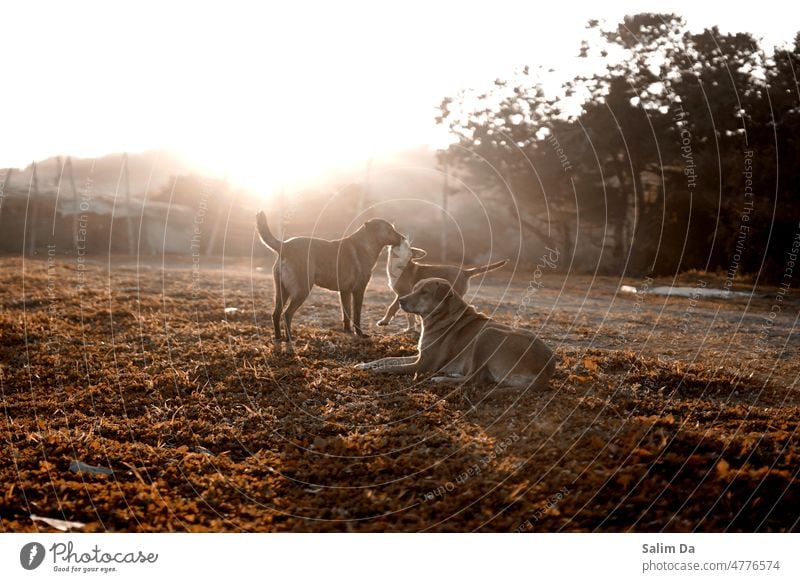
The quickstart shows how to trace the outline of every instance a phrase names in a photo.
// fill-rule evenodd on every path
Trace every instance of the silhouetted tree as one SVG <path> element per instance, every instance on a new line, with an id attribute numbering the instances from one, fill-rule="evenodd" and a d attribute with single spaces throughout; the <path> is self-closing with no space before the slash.
<path id="1" fill-rule="evenodd" d="M 683 19 L 673 14 L 642 14 L 628 17 L 611 29 L 591 20 L 579 56 L 609 57 L 605 72 L 589 77 L 577 77 L 565 85 L 558 99 L 546 95 L 527 68 L 512 82 L 497 80 L 492 90 L 478 96 L 468 92 L 443 100 L 439 122 L 448 124 L 458 141 L 440 155 L 452 167 L 458 167 L 486 199 L 516 214 L 525 232 L 545 242 L 555 240 L 570 251 L 570 240 L 588 240 L 602 249 L 603 264 L 614 270 L 665 273 L 692 268 L 775 273 L 783 264 L 779 255 L 797 226 L 798 209 L 800 98 L 796 78 L 800 42 L 769 59 L 749 33 L 723 34 L 715 27 L 698 34 L 690 33 Z"/>

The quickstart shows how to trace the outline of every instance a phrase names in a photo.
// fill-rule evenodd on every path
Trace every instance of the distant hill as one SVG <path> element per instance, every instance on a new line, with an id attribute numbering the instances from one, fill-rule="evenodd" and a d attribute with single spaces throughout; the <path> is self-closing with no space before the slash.
<path id="1" fill-rule="evenodd" d="M 156 190 L 165 183 L 170 176 L 190 173 L 193 169 L 191 165 L 171 152 L 154 150 L 141 153 L 128 153 L 128 176 L 132 195 L 139 196 L 144 194 L 149 182 L 151 192 Z M 123 157 L 123 153 L 114 153 L 94 159 L 80 158 L 72 158 L 72 163 L 75 182 L 78 189 L 84 187 L 88 178 L 92 178 L 94 191 L 114 193 L 121 175 Z M 36 162 L 39 186 L 42 191 L 54 189 L 57 185 L 61 166 L 67 157 L 54 157 Z M 22 169 L 6 168 L 11 171 L 8 187 L 15 189 L 26 188 L 30 182 L 33 169 L 32 164 Z"/>

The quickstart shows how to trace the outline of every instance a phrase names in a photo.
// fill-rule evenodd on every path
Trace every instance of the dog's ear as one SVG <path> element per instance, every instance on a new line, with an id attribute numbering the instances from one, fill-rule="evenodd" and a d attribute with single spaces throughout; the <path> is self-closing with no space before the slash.
<path id="1" fill-rule="evenodd" d="M 419 248 L 413 247 L 411 248 L 412 254 L 412 258 L 415 259 L 419 259 L 424 257 L 427 255 L 427 251 L 424 250 Z"/>
<path id="2" fill-rule="evenodd" d="M 437 281 L 434 293 L 434 297 L 439 301 L 443 301 L 452 295 L 453 291 L 451 285 L 445 281 Z"/>

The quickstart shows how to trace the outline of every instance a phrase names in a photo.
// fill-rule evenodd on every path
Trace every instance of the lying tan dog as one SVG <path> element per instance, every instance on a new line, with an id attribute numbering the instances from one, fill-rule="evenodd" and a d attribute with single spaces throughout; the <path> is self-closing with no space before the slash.
<path id="1" fill-rule="evenodd" d="M 401 298 L 400 305 L 406 311 L 423 316 L 423 323 L 416 356 L 387 358 L 356 365 L 357 369 L 390 374 L 443 374 L 477 382 L 490 382 L 515 387 L 532 386 L 536 388 L 544 387 L 554 372 L 555 360 L 553 353 L 535 334 L 501 324 L 478 312 L 461 298 L 446 280 L 434 278 L 418 282 L 412 293 Z"/>
<path id="2" fill-rule="evenodd" d="M 402 242 L 398 245 L 392 246 L 387 261 L 387 272 L 392 290 L 396 293 L 395 301 L 389 306 L 384 316 L 376 325 L 383 326 L 388 325 L 392 320 L 400 307 L 400 297 L 409 294 L 418 282 L 427 278 L 440 278 L 448 281 L 452 286 L 455 292 L 462 296 L 466 294 L 471 278 L 500 268 L 507 264 L 507 259 L 483 266 L 465 269 L 458 266 L 423 264 L 418 263 L 414 260 L 422 258 L 427 254 L 424 250 L 412 247 L 407 239 L 403 238 Z M 407 332 L 416 328 L 416 316 L 407 312 Z"/>
<path id="3" fill-rule="evenodd" d="M 366 337 L 361 328 L 361 316 L 364 294 L 380 252 L 385 246 L 399 244 L 403 237 L 390 223 L 382 219 L 371 219 L 350 236 L 332 241 L 311 237 L 294 237 L 281 242 L 272 235 L 264 212 L 259 212 L 257 219 L 258 230 L 262 243 L 279 253 L 273 268 L 275 291 L 275 305 L 272 317 L 276 342 L 281 340 L 281 318 L 283 323 L 290 349 L 292 340 L 291 324 L 294 313 L 306 299 L 314 285 L 340 292 L 344 331 L 349 334 L 353 329 L 358 336 Z"/>

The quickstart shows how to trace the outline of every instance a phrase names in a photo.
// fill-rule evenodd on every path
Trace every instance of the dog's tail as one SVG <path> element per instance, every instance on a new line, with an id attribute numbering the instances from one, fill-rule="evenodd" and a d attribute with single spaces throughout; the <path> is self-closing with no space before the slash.
<path id="1" fill-rule="evenodd" d="M 279 253 L 283 243 L 273 236 L 269 228 L 267 219 L 265 214 L 263 211 L 259 211 L 257 218 L 257 229 L 262 242 L 264 244 Z"/>
<path id="2" fill-rule="evenodd" d="M 483 266 L 463 270 L 469 278 L 492 271 L 500 268 L 507 264 L 508 260 L 503 260 Z"/>

